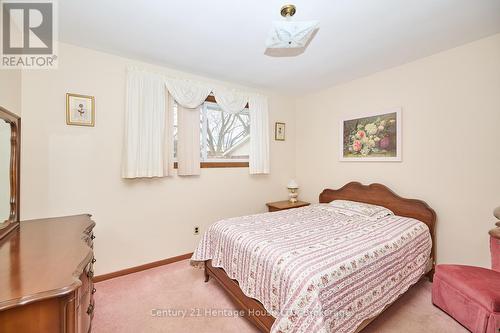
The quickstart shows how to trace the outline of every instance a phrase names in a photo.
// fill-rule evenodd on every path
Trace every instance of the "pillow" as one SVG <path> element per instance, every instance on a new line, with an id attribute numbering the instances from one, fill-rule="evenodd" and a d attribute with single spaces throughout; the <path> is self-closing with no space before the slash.
<path id="1" fill-rule="evenodd" d="M 354 216 L 354 215 L 366 217 L 368 219 L 373 220 L 377 220 L 383 217 L 390 215 L 395 215 L 392 211 L 384 207 L 365 203 L 345 200 L 335 200 L 330 202 L 330 206 L 334 207 L 339 213 L 350 216 Z"/>

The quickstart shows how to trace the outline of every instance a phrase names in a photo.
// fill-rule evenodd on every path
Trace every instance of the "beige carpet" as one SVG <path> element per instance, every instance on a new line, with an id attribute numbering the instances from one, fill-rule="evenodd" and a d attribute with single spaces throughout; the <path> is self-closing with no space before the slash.
<path id="1" fill-rule="evenodd" d="M 203 272 L 190 266 L 188 260 L 105 281 L 96 284 L 97 293 L 95 295 L 96 305 L 92 331 L 105 333 L 118 332 L 122 333 L 155 332 L 173 332 L 177 333 L 206 332 L 233 332 L 244 333 L 258 331 L 245 319 L 233 315 L 234 306 L 219 286 L 212 280 L 208 283 L 203 283 Z M 365 329 L 362 333 L 453 333 L 469 332 L 443 312 L 431 304 L 431 284 L 424 279 L 411 289 Z"/>

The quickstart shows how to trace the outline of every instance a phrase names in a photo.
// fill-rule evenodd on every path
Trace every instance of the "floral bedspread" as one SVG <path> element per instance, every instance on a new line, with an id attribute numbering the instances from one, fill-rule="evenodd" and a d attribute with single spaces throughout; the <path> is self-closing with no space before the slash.
<path id="1" fill-rule="evenodd" d="M 192 257 L 193 262 L 212 259 L 213 266 L 223 268 L 230 277 L 238 281 L 240 287 L 245 294 L 260 301 L 268 312 L 276 318 L 271 332 L 354 332 L 363 321 L 378 314 L 417 281 L 425 273 L 431 249 L 431 238 L 428 228 L 424 223 L 414 219 L 391 215 L 374 221 L 358 216 L 346 216 L 326 203 L 306 207 L 270 213 L 265 213 L 222 220 L 213 224 L 204 235 Z"/>

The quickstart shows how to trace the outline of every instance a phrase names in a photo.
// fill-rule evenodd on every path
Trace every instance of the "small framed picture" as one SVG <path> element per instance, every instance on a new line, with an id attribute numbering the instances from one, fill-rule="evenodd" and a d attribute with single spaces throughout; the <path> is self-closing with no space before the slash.
<path id="1" fill-rule="evenodd" d="M 275 125 L 275 140 L 280 141 L 285 141 L 285 123 L 276 122 Z"/>
<path id="2" fill-rule="evenodd" d="M 93 127 L 95 124 L 95 98 L 92 96 L 81 95 L 77 94 L 67 93 L 66 96 L 66 123 L 69 125 L 84 126 L 88 126 Z"/>

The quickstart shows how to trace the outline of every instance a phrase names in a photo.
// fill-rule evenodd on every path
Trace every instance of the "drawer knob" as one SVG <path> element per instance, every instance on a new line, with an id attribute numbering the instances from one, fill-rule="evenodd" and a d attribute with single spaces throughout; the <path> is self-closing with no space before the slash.
<path id="1" fill-rule="evenodd" d="M 96 292 L 96 288 L 93 288 L 92 290 L 92 294 L 95 294 Z"/>
<path id="2" fill-rule="evenodd" d="M 94 310 L 94 306 L 93 304 L 89 304 L 87 311 L 88 316 L 89 315 L 93 315 L 92 314 Z"/>
<path id="3" fill-rule="evenodd" d="M 94 234 L 92 234 L 91 237 L 92 241 L 93 240 L 96 238 Z"/>
<path id="4" fill-rule="evenodd" d="M 96 259 L 94 257 L 92 260 L 92 263 L 95 263 L 96 261 Z"/>

